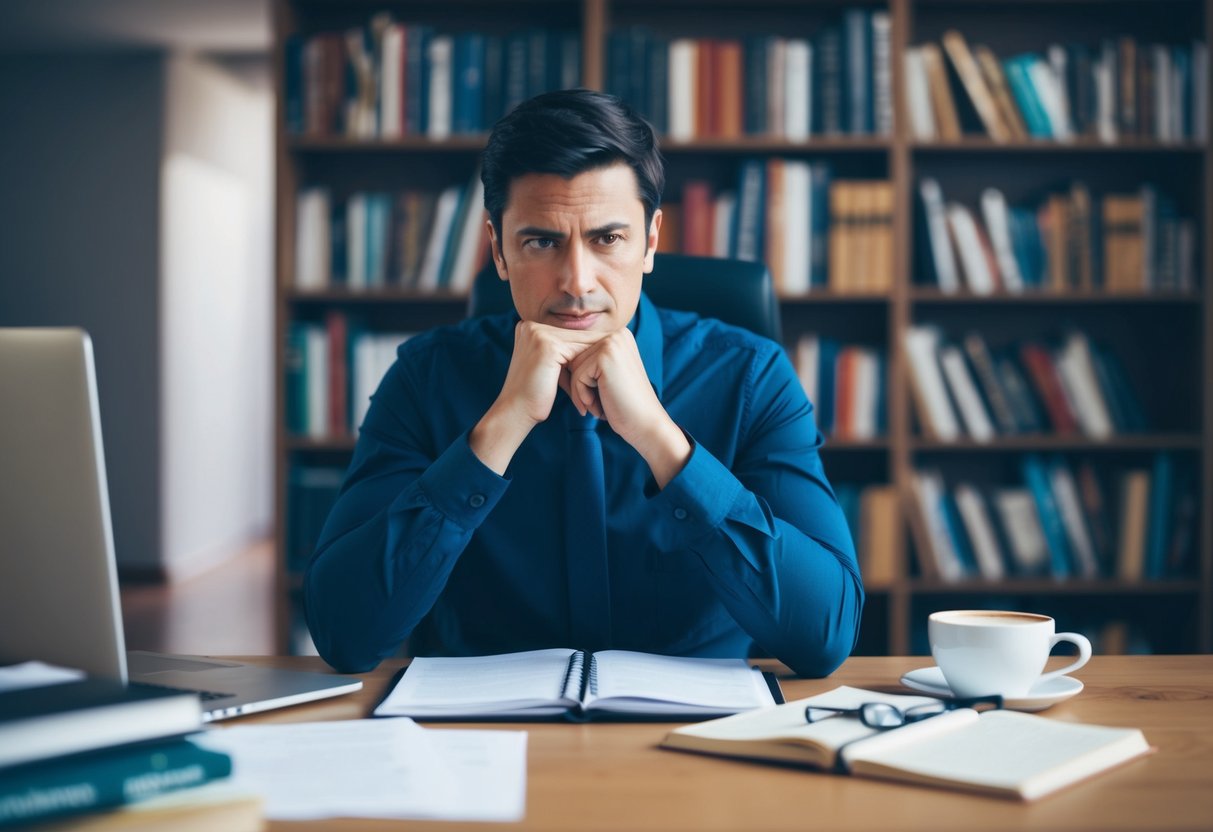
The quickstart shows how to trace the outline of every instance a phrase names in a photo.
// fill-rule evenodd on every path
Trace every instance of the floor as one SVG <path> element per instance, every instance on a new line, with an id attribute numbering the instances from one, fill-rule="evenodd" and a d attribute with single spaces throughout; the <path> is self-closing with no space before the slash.
<path id="1" fill-rule="evenodd" d="M 271 540 L 256 544 L 215 569 L 191 579 L 171 586 L 144 584 L 122 585 L 120 591 L 127 648 L 194 654 L 219 655 L 269 655 L 275 653 L 274 630 L 274 548 Z"/>

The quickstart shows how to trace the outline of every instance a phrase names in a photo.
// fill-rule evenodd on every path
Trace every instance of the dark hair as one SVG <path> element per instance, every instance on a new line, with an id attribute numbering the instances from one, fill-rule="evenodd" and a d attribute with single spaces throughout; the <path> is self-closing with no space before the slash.
<path id="1" fill-rule="evenodd" d="M 645 214 L 645 231 L 650 229 L 653 215 L 660 204 L 664 183 L 664 166 L 652 128 L 618 97 L 584 88 L 545 93 L 525 101 L 496 123 L 482 155 L 481 179 L 484 186 L 484 205 L 500 239 L 502 218 L 513 179 L 532 173 L 557 174 L 569 179 L 585 171 L 624 162 L 634 171 Z"/>

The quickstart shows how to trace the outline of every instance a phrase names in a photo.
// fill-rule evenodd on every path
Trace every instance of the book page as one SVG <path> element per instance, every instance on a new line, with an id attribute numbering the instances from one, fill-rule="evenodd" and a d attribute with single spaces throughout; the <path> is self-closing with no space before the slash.
<path id="1" fill-rule="evenodd" d="M 453 714 L 486 715 L 506 710 L 549 705 L 552 713 L 562 712 L 574 703 L 564 700 L 563 687 L 570 657 L 575 652 L 569 648 L 544 650 L 478 657 L 424 657 L 414 659 L 397 685 L 374 712 L 375 716 L 414 715 L 440 716 Z"/>
<path id="2" fill-rule="evenodd" d="M 990 711 L 953 731 L 933 732 L 916 742 L 893 742 L 882 744 L 878 739 L 857 745 L 844 752 L 853 772 L 944 785 L 967 786 L 978 790 L 1032 799 L 1150 750 L 1144 738 L 1138 730 L 1076 724 L 1011 711 Z M 887 733 L 893 735 L 945 718 L 939 717 Z"/>
<path id="3" fill-rule="evenodd" d="M 732 712 L 775 704 L 761 673 L 752 669 L 743 659 L 707 659 L 665 656 L 627 651 L 603 651 L 593 655 L 591 685 L 586 695 L 586 705 L 610 699 L 614 710 L 655 711 L 661 703 L 675 704 L 678 711 L 688 711 L 688 706 L 722 712 Z"/>

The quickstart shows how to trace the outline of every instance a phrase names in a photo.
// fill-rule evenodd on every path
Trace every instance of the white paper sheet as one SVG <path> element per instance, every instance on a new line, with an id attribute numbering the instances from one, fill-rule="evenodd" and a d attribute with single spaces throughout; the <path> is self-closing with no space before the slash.
<path id="1" fill-rule="evenodd" d="M 75 681 L 85 678 L 86 674 L 82 670 L 61 667 L 38 661 L 29 661 L 0 668 L 0 692 L 16 690 Z"/>
<path id="2" fill-rule="evenodd" d="M 520 821 L 525 815 L 526 769 L 526 733 L 517 731 L 449 730 L 423 729 L 407 718 L 216 728 L 193 738 L 200 744 L 233 756 L 233 784 L 263 797 L 266 817 L 272 820 L 302 820 L 344 817 L 494 821 Z"/>

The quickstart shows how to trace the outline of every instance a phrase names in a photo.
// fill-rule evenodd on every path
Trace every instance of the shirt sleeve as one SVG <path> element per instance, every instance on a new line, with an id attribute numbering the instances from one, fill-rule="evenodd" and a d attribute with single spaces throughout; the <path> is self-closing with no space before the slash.
<path id="1" fill-rule="evenodd" d="M 340 672 L 366 672 L 392 653 L 431 609 L 473 533 L 504 494 L 509 482 L 482 464 L 469 447 L 466 431 L 438 453 L 432 448 L 421 414 L 412 405 L 423 398 L 412 394 L 405 369 L 398 361 L 376 391 L 360 434 L 349 471 L 304 576 L 303 594 L 306 618 L 319 654 Z"/>
<path id="2" fill-rule="evenodd" d="M 818 452 L 823 440 L 816 427 L 811 406 L 783 351 L 773 350 L 753 366 L 742 439 L 730 469 L 697 442 L 685 468 L 655 497 L 662 521 L 654 531 L 662 557 L 699 556 L 719 597 L 739 625 L 764 649 L 804 676 L 827 676 L 851 653 L 857 637 L 864 596 L 854 545 L 843 514 L 826 476 Z"/>

